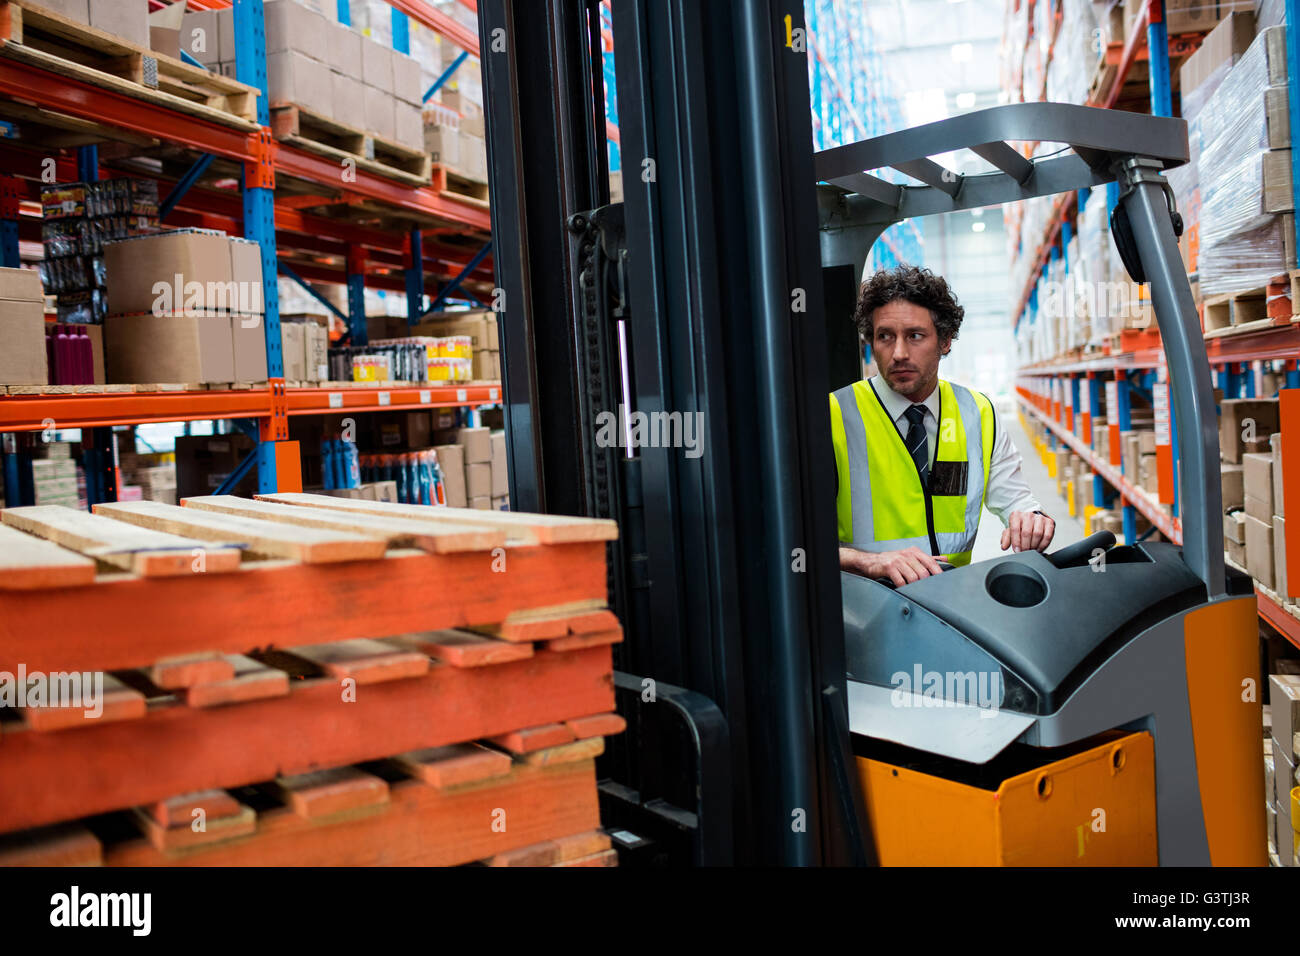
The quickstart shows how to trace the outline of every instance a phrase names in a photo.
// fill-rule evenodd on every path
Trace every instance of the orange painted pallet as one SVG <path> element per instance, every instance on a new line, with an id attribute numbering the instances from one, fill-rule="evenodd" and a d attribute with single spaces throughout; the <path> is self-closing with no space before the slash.
<path id="1" fill-rule="evenodd" d="M 19 662 L 29 671 L 114 670 L 151 666 L 160 659 L 202 652 L 241 654 L 258 647 L 282 647 L 495 624 L 510 620 L 512 614 L 559 606 L 603 603 L 607 596 L 605 542 L 593 541 L 505 548 L 503 570 L 494 570 L 491 552 L 447 554 L 396 551 L 379 560 L 310 565 L 275 562 L 248 564 L 230 573 L 149 579 L 128 575 L 101 575 L 93 585 L 37 591 L 0 591 L 0 671 L 16 672 Z"/>
<path id="2" fill-rule="evenodd" d="M 356 768 L 346 768 L 355 778 L 368 779 L 374 791 L 365 804 L 322 814 L 296 807 L 275 784 L 237 790 L 236 797 L 258 804 L 256 812 L 246 805 L 240 818 L 253 817 L 252 831 L 239 832 L 210 825 L 199 834 L 183 823 L 171 829 L 190 838 L 191 846 L 164 850 L 135 830 L 148 825 L 137 815 L 124 814 L 0 838 L 0 865 L 215 866 L 454 866 L 489 858 L 507 859 L 529 846 L 553 847 L 551 863 L 582 865 L 583 849 L 598 854 L 608 847 L 608 838 L 598 839 L 599 813 L 594 761 L 582 760 L 545 768 L 517 763 L 503 776 L 473 785 L 440 788 L 382 767 L 382 776 Z"/>
<path id="3" fill-rule="evenodd" d="M 208 708 L 190 707 L 178 701 L 155 703 L 142 718 L 41 732 L 13 722 L 0 725 L 0 831 L 10 831 L 146 804 L 198 790 L 244 786 L 277 776 L 383 758 L 403 752 L 510 734 L 518 729 L 568 721 L 588 730 L 615 731 L 608 723 L 582 720 L 613 710 L 612 656 L 609 644 L 563 652 L 540 648 L 530 658 L 480 667 L 458 667 L 434 662 L 424 675 L 355 686 L 355 700 L 348 700 L 344 682 L 335 676 L 291 680 L 288 695 Z"/>

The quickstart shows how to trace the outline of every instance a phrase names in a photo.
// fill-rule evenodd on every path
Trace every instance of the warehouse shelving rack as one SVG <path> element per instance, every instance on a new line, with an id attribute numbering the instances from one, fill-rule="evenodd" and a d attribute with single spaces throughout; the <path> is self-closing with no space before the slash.
<path id="1" fill-rule="evenodd" d="M 892 86 L 873 38 L 866 4 L 846 4 L 829 0 L 805 0 L 805 8 L 814 148 L 819 151 L 900 129 L 905 124 L 898 100 L 891 92 Z M 884 231 L 872 251 L 868 268 L 888 268 L 903 262 L 922 264 L 924 241 L 920 226 L 912 219 Z"/>
<path id="2" fill-rule="evenodd" d="M 144 137 L 188 157 L 186 171 L 172 175 L 112 165 L 95 145 L 63 150 L 56 158 L 57 181 L 97 179 L 102 175 L 145 175 L 158 181 L 165 226 L 214 228 L 259 241 L 263 255 L 268 385 L 258 389 L 0 396 L 6 501 L 21 501 L 20 461 L 13 432 L 86 427 L 82 444 L 92 451 L 88 480 L 93 502 L 116 497 L 111 424 L 255 418 L 261 440 L 254 452 L 260 491 L 291 490 L 299 483 L 296 445 L 288 443 L 287 416 L 332 412 L 474 406 L 499 401 L 500 387 L 493 384 L 382 388 L 285 388 L 281 356 L 277 279 L 347 284 L 348 314 L 329 306 L 346 323 L 353 344 L 366 343 L 365 286 L 406 292 L 411 323 L 422 317 L 426 275 L 439 279 L 433 304 L 436 309 L 453 293 L 479 298 L 492 284 L 488 203 L 446 191 L 445 173 L 436 167 L 432 184 L 419 184 L 396 170 L 390 177 L 357 164 L 344 175 L 338 161 L 273 140 L 270 129 L 262 0 L 190 0 L 193 10 L 234 8 L 238 79 L 259 91 L 257 121 L 195 115 L 0 56 L 0 96 L 106 132 L 104 139 Z M 20 265 L 20 242 L 40 242 L 39 191 L 49 154 L 10 142 L 0 144 L 0 240 L 4 266 Z M 410 16 L 466 51 L 456 64 L 479 52 L 477 33 L 422 0 L 392 0 L 395 46 L 406 46 Z M 0 3 L 0 36 L 8 37 L 13 19 L 9 3 Z M 356 224 L 330 214 L 357 210 L 375 225 Z M 350 24 L 349 0 L 338 0 L 339 21 Z M 460 0 L 471 11 L 475 0 Z"/>
<path id="3" fill-rule="evenodd" d="M 1181 543 L 1176 480 L 1179 458 L 1158 331 L 1123 331 L 1116 349 L 1108 346 L 1100 354 L 1055 360 L 1022 367 L 1016 395 L 1025 414 L 1047 426 L 1050 449 L 1064 443 L 1093 469 L 1093 508 L 1105 507 L 1107 484 L 1114 488 L 1121 503 L 1125 540 L 1136 541 L 1136 520 L 1139 513 L 1170 540 Z M 1285 376 L 1281 394 L 1300 387 L 1300 324 L 1286 323 L 1239 334 L 1207 337 L 1206 348 L 1213 379 L 1226 398 L 1250 398 L 1258 395 L 1260 363 L 1278 363 Z M 1122 47 L 1117 44 L 1102 54 L 1117 66 L 1116 77 L 1103 98 L 1089 105 L 1115 109 L 1132 66 L 1145 59 L 1149 65 L 1150 113 L 1173 116 L 1170 58 L 1192 53 L 1200 40 L 1187 36 L 1167 36 L 1163 0 L 1149 0 L 1137 14 Z M 1159 492 L 1154 496 L 1135 486 L 1123 472 L 1118 433 L 1131 428 L 1131 393 L 1135 391 L 1152 403 L 1156 416 Z M 1072 234 L 1071 218 L 1087 196 L 1069 193 L 1058 200 L 1035 246 L 1035 267 L 1014 305 L 1013 325 L 1034 320 L 1037 305 L 1035 287 L 1051 261 L 1062 256 Z M 1300 648 L 1300 612 L 1257 583 L 1260 616 L 1293 644 Z M 1108 388 L 1112 454 L 1104 461 L 1092 445 L 1092 424 L 1101 415 L 1101 388 Z M 1300 63 L 1299 0 L 1286 0 L 1287 53 L 1290 63 Z M 1300 437 L 1300 403 L 1284 398 L 1280 405 L 1283 441 Z M 1300 76 L 1290 68 L 1288 92 L 1291 124 L 1300 123 Z M 1287 564 L 1300 567 L 1300 529 L 1287 528 Z M 1292 164 L 1293 189 L 1300 190 L 1300 164 Z M 1048 55 L 1049 61 L 1061 12 L 1056 11 Z M 1112 186 L 1107 196 L 1109 212 L 1118 197 Z M 1031 4 L 1051 0 L 1022 0 Z M 1170 505 L 1168 514 L 1159 506 Z"/>

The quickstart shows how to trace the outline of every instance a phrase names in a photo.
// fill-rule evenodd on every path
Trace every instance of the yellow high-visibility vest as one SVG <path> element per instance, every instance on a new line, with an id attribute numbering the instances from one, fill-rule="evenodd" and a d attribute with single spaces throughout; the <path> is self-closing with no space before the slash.
<path id="1" fill-rule="evenodd" d="M 935 460 L 930 465 L 929 488 L 922 488 L 919 471 L 905 444 L 904 438 L 869 381 L 864 379 L 830 394 L 831 427 L 838 480 L 837 518 L 839 542 L 862 550 L 891 551 L 913 546 L 958 566 L 969 564 L 986 493 L 995 433 L 995 421 L 991 401 L 983 394 L 940 379 L 938 385 L 940 400 Z"/>

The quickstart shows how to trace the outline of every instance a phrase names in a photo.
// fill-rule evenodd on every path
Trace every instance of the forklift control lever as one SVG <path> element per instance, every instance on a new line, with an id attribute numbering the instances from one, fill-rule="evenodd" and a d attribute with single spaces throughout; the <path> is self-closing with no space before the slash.
<path id="1" fill-rule="evenodd" d="M 1087 563 L 1096 549 L 1106 550 L 1115 545 L 1116 541 L 1114 533 L 1109 531 L 1100 531 L 1081 540 L 1044 556 L 1058 569 L 1076 566 L 1081 566 Z"/>

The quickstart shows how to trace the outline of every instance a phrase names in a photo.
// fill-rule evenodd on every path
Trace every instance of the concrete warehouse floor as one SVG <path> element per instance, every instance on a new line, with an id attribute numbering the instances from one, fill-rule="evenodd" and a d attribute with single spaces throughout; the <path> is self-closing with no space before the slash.
<path id="1" fill-rule="evenodd" d="M 1057 524 L 1055 535 L 1048 551 L 1055 551 L 1085 537 L 1082 522 L 1069 515 L 1067 503 L 1057 494 L 1055 483 L 1034 451 L 1030 437 L 1025 431 L 1015 410 L 998 407 L 999 424 L 1005 423 L 1009 427 L 1012 438 L 1023 459 L 1022 473 L 1032 492 L 1042 505 L 1042 510 L 1053 517 Z M 1000 537 L 1004 526 L 997 517 L 985 508 L 971 561 L 981 561 L 1004 554 L 1000 547 Z"/>

